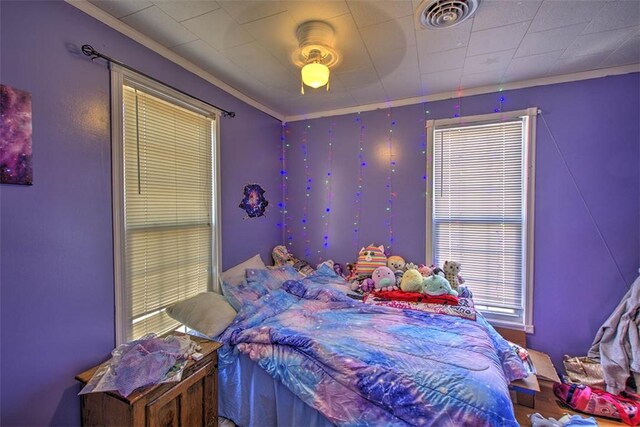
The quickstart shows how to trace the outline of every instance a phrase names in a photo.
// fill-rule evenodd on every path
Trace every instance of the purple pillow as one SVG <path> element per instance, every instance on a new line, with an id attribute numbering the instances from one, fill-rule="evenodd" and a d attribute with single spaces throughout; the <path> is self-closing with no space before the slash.
<path id="1" fill-rule="evenodd" d="M 292 280 L 301 280 L 304 276 L 301 274 L 290 265 L 285 265 L 267 269 L 246 269 L 246 279 L 247 283 L 258 283 L 263 285 L 270 290 L 279 289 L 285 281 Z"/>

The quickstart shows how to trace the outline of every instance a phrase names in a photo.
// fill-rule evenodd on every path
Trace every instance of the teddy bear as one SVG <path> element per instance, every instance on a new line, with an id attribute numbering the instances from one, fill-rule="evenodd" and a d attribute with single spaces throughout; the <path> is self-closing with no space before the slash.
<path id="1" fill-rule="evenodd" d="M 360 249 L 356 265 L 356 274 L 358 279 L 370 277 L 375 269 L 379 267 L 386 267 L 387 263 L 387 258 L 384 252 L 384 246 L 382 245 L 377 247 L 372 244 L 368 246 Z"/>
<path id="2" fill-rule="evenodd" d="M 458 292 L 452 289 L 450 284 L 446 278 L 438 274 L 434 274 L 424 279 L 423 284 L 423 293 L 434 296 L 445 295 L 450 294 L 448 295 L 458 296 Z"/>
<path id="3" fill-rule="evenodd" d="M 445 277 L 450 284 L 452 289 L 457 291 L 461 282 L 459 279 L 459 275 L 461 267 L 460 263 L 453 261 L 445 261 L 443 266 L 443 270 Z"/>
<path id="4" fill-rule="evenodd" d="M 424 278 L 417 269 L 409 269 L 403 274 L 400 284 L 400 289 L 405 292 L 412 292 L 423 293 L 424 285 Z"/>
<path id="5" fill-rule="evenodd" d="M 395 276 L 392 270 L 385 266 L 383 267 L 379 267 L 375 269 L 372 275 L 372 279 L 374 283 L 374 287 L 377 291 L 382 290 L 388 291 L 397 289 Z"/>

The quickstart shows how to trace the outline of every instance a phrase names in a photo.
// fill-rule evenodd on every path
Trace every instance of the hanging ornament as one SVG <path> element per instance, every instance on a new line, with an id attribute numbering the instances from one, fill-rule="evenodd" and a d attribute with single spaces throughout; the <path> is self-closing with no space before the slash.
<path id="1" fill-rule="evenodd" d="M 246 211 L 248 218 L 252 218 L 264 216 L 266 208 L 269 203 L 264 196 L 265 190 L 258 184 L 246 184 L 243 191 L 244 196 L 239 205 L 240 208 Z"/>

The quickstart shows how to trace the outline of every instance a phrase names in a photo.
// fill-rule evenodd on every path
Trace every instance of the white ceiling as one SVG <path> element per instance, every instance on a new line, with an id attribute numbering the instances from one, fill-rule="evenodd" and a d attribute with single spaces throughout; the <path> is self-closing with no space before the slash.
<path id="1" fill-rule="evenodd" d="M 109 0 L 89 0 L 95 5 L 127 25 L 156 41 L 242 93 L 284 116 L 291 116 L 398 100 L 453 91 L 640 63 L 640 0 L 482 0 L 473 18 L 453 28 L 435 30 L 415 28 L 413 13 L 420 1 L 313 1 Z M 336 47 L 344 59 L 331 73 L 330 90 L 305 88 L 306 95 L 300 95 L 299 69 L 291 62 L 291 55 L 297 47 L 296 30 L 298 25 L 309 20 L 323 20 L 335 27 Z"/>

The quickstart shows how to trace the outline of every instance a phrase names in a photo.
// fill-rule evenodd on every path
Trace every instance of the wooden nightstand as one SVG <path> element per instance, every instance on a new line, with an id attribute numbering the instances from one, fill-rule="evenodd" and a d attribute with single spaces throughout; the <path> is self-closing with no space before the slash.
<path id="1" fill-rule="evenodd" d="M 116 391 L 82 394 L 82 425 L 90 426 L 217 426 L 217 350 L 222 344 L 191 336 L 192 340 L 197 342 L 202 348 L 201 352 L 204 356 L 200 361 L 189 361 L 185 368 L 180 382 L 149 386 L 135 391 L 125 398 Z M 91 378 L 99 365 L 76 376 L 76 379 L 85 385 Z"/>

